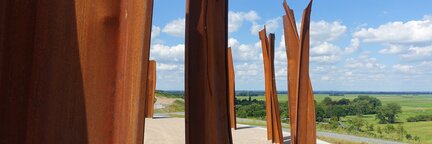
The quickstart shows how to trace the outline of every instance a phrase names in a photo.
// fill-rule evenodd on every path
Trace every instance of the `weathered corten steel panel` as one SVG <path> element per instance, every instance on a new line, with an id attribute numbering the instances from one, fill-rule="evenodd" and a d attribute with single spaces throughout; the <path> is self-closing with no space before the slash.
<path id="1" fill-rule="evenodd" d="M 138 135 L 136 143 L 139 144 L 144 142 L 145 119 L 145 114 L 144 116 L 146 105 L 146 97 L 148 92 L 147 87 L 148 70 L 149 64 L 150 47 L 151 43 L 152 20 L 153 18 L 153 10 L 154 0 L 143 0 L 145 1 L 144 8 L 145 15 L 144 16 L 144 34 L 143 49 L 142 64 L 141 62 L 143 69 L 141 72 L 141 83 L 140 81 L 141 87 L 139 100 L 138 127 Z"/>
<path id="2" fill-rule="evenodd" d="M 300 37 L 298 35 L 294 18 L 293 9 L 292 11 L 284 0 L 284 7 L 286 14 L 283 18 L 284 24 L 285 41 L 287 50 L 288 66 L 288 78 L 289 100 L 289 106 L 291 130 L 291 143 L 295 144 L 300 143 L 316 143 L 316 139 L 315 114 L 313 92 L 309 74 L 309 29 L 312 0 L 304 11 L 303 16 Z"/>
<path id="3" fill-rule="evenodd" d="M 268 39 L 266 36 L 266 32 L 265 28 L 259 32 L 261 42 L 263 51 L 264 70 L 266 89 L 266 109 L 271 110 L 266 114 L 268 123 L 267 124 L 268 139 L 271 139 L 273 143 L 283 143 L 282 127 L 281 126 L 279 107 L 277 95 L 275 78 L 274 69 L 274 48 L 275 34 L 270 34 Z"/>
<path id="4" fill-rule="evenodd" d="M 231 48 L 228 48 L 227 60 L 228 64 L 228 69 L 229 87 L 229 102 L 230 120 L 230 124 L 231 128 L 237 129 L 236 122 L 235 102 L 235 76 L 234 65 L 233 61 Z"/>
<path id="5" fill-rule="evenodd" d="M 154 60 L 150 60 L 148 70 L 147 90 L 148 92 L 146 102 L 146 106 L 147 108 L 145 109 L 146 113 L 146 118 L 153 118 L 154 110 L 154 100 L 155 96 L 156 80 L 156 61 Z"/>
<path id="6" fill-rule="evenodd" d="M 272 108 L 272 122 L 273 138 L 272 142 L 275 143 L 284 143 L 282 132 L 282 129 L 280 115 L 278 99 L 277 95 L 276 84 L 276 80 L 274 66 L 274 56 L 275 38 L 275 34 L 271 33 L 268 38 L 269 46 L 270 61 L 271 71 L 272 90 L 271 94 Z"/>
<path id="7" fill-rule="evenodd" d="M 228 77 L 227 70 L 227 37 L 228 33 L 227 28 L 228 0 L 187 0 L 186 17 L 186 37 L 185 77 L 186 132 L 186 144 L 227 144 L 232 143 L 231 132 L 229 121 Z"/>
<path id="8" fill-rule="evenodd" d="M 290 118 L 291 142 L 292 144 L 296 144 L 297 122 L 297 113 L 298 91 L 298 83 L 299 77 L 298 79 L 299 67 L 299 57 L 300 51 L 298 33 L 297 34 L 296 23 L 294 17 L 293 11 L 289 8 L 285 1 L 284 3 L 284 7 L 286 11 L 287 15 L 283 16 L 284 32 L 285 37 L 286 52 L 288 60 L 288 105 L 289 105 L 288 109 Z"/>
<path id="9" fill-rule="evenodd" d="M 53 0 L 25 1 L 20 0 L 12 1 L 8 0 L 0 2 L 0 31 L 1 73 L 0 90 L 2 111 L 0 111 L 1 121 L 0 143 L 33 143 L 37 144 L 66 143 L 137 143 L 138 119 L 138 102 L 140 90 L 141 70 L 148 71 L 141 65 L 143 58 L 143 45 L 145 5 L 144 0 L 115 0 L 111 1 L 99 0 L 65 0 L 61 1 Z"/>
<path id="10" fill-rule="evenodd" d="M 270 77 L 269 77 L 271 69 L 270 67 L 268 49 L 268 40 L 267 38 L 265 29 L 264 29 L 259 32 L 259 34 L 260 38 L 262 47 L 262 51 L 264 67 L 265 88 L 266 110 L 267 138 L 268 140 L 272 140 L 273 138 L 272 116 L 272 108 L 271 103 L 272 105 L 271 97 L 272 91 Z"/>

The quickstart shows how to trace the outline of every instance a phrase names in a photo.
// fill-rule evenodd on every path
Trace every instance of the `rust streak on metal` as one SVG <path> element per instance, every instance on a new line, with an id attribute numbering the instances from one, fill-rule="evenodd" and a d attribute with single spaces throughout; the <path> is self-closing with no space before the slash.
<path id="1" fill-rule="evenodd" d="M 292 11 L 287 4 L 285 0 L 283 4 L 286 14 L 283 18 L 285 38 L 285 42 L 287 50 L 288 66 L 288 70 L 289 110 L 291 130 L 291 144 L 304 143 L 316 143 L 315 115 L 313 93 L 312 87 L 309 74 L 309 29 L 312 0 L 304 11 L 303 16 L 300 37 L 299 38 L 295 23 L 293 9 Z"/>
<path id="2" fill-rule="evenodd" d="M 227 62 L 227 39 L 228 33 L 227 28 L 228 4 L 228 0 L 187 0 L 186 17 L 186 32 L 185 43 L 186 47 L 185 66 L 185 102 L 186 114 L 185 118 L 186 122 L 186 144 L 228 144 L 232 143 L 231 132 L 229 121 L 229 110 Z"/>
<path id="3" fill-rule="evenodd" d="M 237 129 L 236 122 L 235 102 L 235 77 L 234 66 L 233 61 L 231 48 L 228 48 L 227 60 L 228 64 L 228 69 L 229 87 L 229 102 L 230 120 L 230 124 L 231 128 L 236 129 Z"/>

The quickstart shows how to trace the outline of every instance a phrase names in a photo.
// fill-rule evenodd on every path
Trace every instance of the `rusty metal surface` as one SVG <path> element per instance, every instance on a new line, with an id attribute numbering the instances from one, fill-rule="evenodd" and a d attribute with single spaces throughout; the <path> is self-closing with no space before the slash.
<path id="1" fill-rule="evenodd" d="M 316 143 L 316 128 L 313 92 L 309 74 L 309 29 L 312 0 L 304 11 L 303 16 L 300 37 L 299 36 L 296 27 L 293 10 L 291 10 L 285 0 L 283 4 L 286 14 L 283 18 L 285 38 L 285 42 L 287 50 L 288 66 L 288 73 L 289 107 L 291 131 L 291 143 L 295 144 L 300 143 Z"/>
<path id="2" fill-rule="evenodd" d="M 231 128 L 236 129 L 237 129 L 236 123 L 236 119 L 235 102 L 235 76 L 234 65 L 233 61 L 231 48 L 228 48 L 227 53 L 228 70 L 229 88 L 229 102 L 230 120 L 230 124 Z"/>
<path id="3" fill-rule="evenodd" d="M 141 65 L 143 58 L 143 44 L 145 5 L 142 0 L 115 0 L 111 1 L 97 0 L 92 1 L 80 0 L 68 0 L 60 1 L 54 0 L 24 1 L 2 1 L 0 7 L 5 8 L 0 10 L 1 47 L 0 51 L 6 53 L 0 57 L 1 82 L 0 89 L 2 108 L 1 113 L 1 122 L 0 143 L 31 143 L 40 144 L 63 143 L 67 144 L 86 143 L 137 143 L 138 124 L 138 102 L 140 90 L 141 70 L 148 71 Z"/>
<path id="4" fill-rule="evenodd" d="M 280 118 L 279 105 L 277 95 L 275 78 L 274 67 L 274 47 L 275 35 L 270 33 L 267 39 L 266 32 L 265 28 L 259 32 L 259 34 L 262 46 L 262 50 L 264 66 L 265 83 L 266 105 L 267 128 L 268 138 L 270 140 L 274 143 L 284 143 L 283 139 L 281 123 Z"/>
<path id="5" fill-rule="evenodd" d="M 186 47 L 185 66 L 185 104 L 186 114 L 185 118 L 186 122 L 186 144 L 227 144 L 232 143 L 231 132 L 229 121 L 228 79 L 227 68 L 227 39 L 228 33 L 227 28 L 228 0 L 187 0 L 186 17 L 186 32 L 185 43 Z"/>
<path id="6" fill-rule="evenodd" d="M 139 1 L 144 1 L 144 10 L 143 8 L 144 16 L 144 24 L 143 43 L 142 60 L 141 65 L 142 63 L 141 79 L 140 86 L 141 88 L 139 96 L 139 103 L 138 120 L 137 129 L 138 127 L 136 144 L 139 144 L 144 143 L 145 118 L 146 98 L 148 92 L 147 87 L 148 83 L 147 82 L 148 75 L 149 59 L 150 52 L 151 38 L 152 25 L 153 13 L 154 0 L 141 0 Z"/>
<path id="7" fill-rule="evenodd" d="M 145 112 L 146 110 L 145 117 L 148 118 L 153 118 L 154 110 L 154 100 L 155 96 L 156 80 L 156 61 L 154 60 L 150 60 L 148 70 L 147 90 L 148 92 L 146 100 L 146 107 Z"/>

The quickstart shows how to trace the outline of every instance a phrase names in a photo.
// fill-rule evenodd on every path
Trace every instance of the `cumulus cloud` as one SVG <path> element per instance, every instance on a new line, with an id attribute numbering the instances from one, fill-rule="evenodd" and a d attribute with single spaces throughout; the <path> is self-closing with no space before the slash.
<path id="1" fill-rule="evenodd" d="M 184 44 L 180 44 L 173 46 L 168 46 L 161 44 L 156 44 L 152 46 L 150 51 L 151 55 L 151 59 L 156 59 L 157 61 L 166 62 L 175 62 L 182 63 L 184 62 L 184 58 L 185 48 Z"/>
<path id="2" fill-rule="evenodd" d="M 366 70 L 370 72 L 380 72 L 386 68 L 386 65 L 378 63 L 378 62 L 377 58 L 374 58 L 366 56 L 361 56 L 357 58 L 349 58 L 346 60 L 345 67 L 347 68 L 359 70 Z"/>
<path id="3" fill-rule="evenodd" d="M 254 22 L 257 20 L 261 19 L 255 11 L 243 12 L 236 12 L 230 11 L 228 14 L 228 31 L 230 32 L 234 32 L 238 30 L 243 24 L 246 21 L 253 23 Z"/>
<path id="4" fill-rule="evenodd" d="M 394 54 L 399 55 L 402 60 L 409 61 L 413 61 L 429 59 L 432 55 L 432 16 L 424 16 L 424 18 L 420 20 L 413 20 L 405 22 L 398 21 L 386 23 L 375 28 L 362 28 L 358 30 L 354 33 L 354 37 L 359 39 L 364 42 L 375 43 L 381 44 L 385 47 L 378 52 L 384 54 Z"/>
<path id="5" fill-rule="evenodd" d="M 347 27 L 340 22 L 338 21 L 329 22 L 323 20 L 316 22 L 312 21 L 310 24 L 311 30 L 310 32 L 311 40 L 319 42 L 326 41 L 333 41 L 339 38 L 346 32 L 347 28 Z"/>
<path id="6" fill-rule="evenodd" d="M 172 36 L 183 38 L 185 35 L 185 18 L 179 18 L 177 19 L 172 21 L 165 25 L 163 29 L 162 28 L 162 32 L 166 33 Z"/>
<path id="7" fill-rule="evenodd" d="M 265 25 L 267 33 L 275 33 L 275 32 L 279 27 L 280 21 L 281 23 L 281 18 L 279 17 L 277 18 L 271 19 L 267 21 L 263 24 L 261 25 L 256 22 L 254 22 L 250 30 L 252 35 L 258 35 L 259 31 L 263 29 Z"/>
<path id="8" fill-rule="evenodd" d="M 157 63 L 157 70 L 164 71 L 168 71 L 177 70 L 181 67 L 179 66 L 184 66 L 181 64 L 171 64 L 161 63 Z"/>
<path id="9" fill-rule="evenodd" d="M 432 45 L 424 47 L 412 47 L 408 48 L 407 52 L 401 55 L 401 57 L 407 60 L 422 60 L 427 59 L 425 60 L 432 59 Z"/>
<path id="10" fill-rule="evenodd" d="M 384 48 L 380 50 L 379 51 L 380 54 L 399 54 L 404 52 L 405 51 L 404 46 L 398 45 L 390 45 L 386 48 Z"/>
<path id="11" fill-rule="evenodd" d="M 160 31 L 161 31 L 160 27 L 153 25 L 152 28 L 151 37 L 152 39 L 155 38 L 160 35 Z"/>
<path id="12" fill-rule="evenodd" d="M 393 65 L 393 68 L 401 72 L 408 73 L 413 73 L 414 71 L 413 67 L 412 65 L 408 65 L 396 64 L 397 65 Z"/>
<path id="13" fill-rule="evenodd" d="M 360 40 L 356 38 L 352 39 L 351 38 L 351 42 L 349 46 L 345 48 L 345 52 L 349 54 L 355 52 L 359 49 L 360 45 Z"/>
<path id="14" fill-rule="evenodd" d="M 419 20 L 414 20 L 406 22 L 397 21 L 395 22 L 391 22 L 381 25 L 376 28 L 362 28 L 354 33 L 354 37 L 359 38 L 366 42 L 380 42 L 387 43 L 406 44 L 406 43 L 410 44 L 414 43 L 431 42 L 432 40 L 432 17 L 426 15 L 423 19 Z"/>

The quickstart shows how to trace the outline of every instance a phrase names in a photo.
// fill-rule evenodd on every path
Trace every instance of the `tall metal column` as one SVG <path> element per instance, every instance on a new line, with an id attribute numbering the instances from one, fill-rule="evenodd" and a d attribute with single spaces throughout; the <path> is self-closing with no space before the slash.
<path id="1" fill-rule="evenodd" d="M 230 124 L 231 128 L 236 129 L 237 129 L 236 123 L 236 119 L 235 102 L 235 76 L 234 65 L 233 61 L 231 48 L 228 48 L 228 53 L 227 57 L 228 67 L 229 87 L 229 102 L 230 120 Z"/>
<path id="2" fill-rule="evenodd" d="M 227 37 L 228 33 L 227 28 L 228 4 L 228 0 L 187 0 L 186 17 L 186 31 L 185 82 L 185 96 L 186 114 L 185 118 L 186 122 L 186 144 L 227 144 L 232 143 L 231 130 L 229 123 L 228 77 L 227 70 Z"/>
<path id="3" fill-rule="evenodd" d="M 146 3 L 142 0 L 94 0 L 90 1 L 84 0 L 40 0 L 36 1 L 18 0 L 8 0 L 0 2 L 0 68 L 0 103 L 1 107 L 0 116 L 0 143 L 23 143 L 46 144 L 62 143 L 66 144 L 87 143 L 141 143 L 136 138 L 144 136 L 138 133 L 141 129 L 136 125 L 143 117 L 138 117 L 141 77 L 140 73 L 148 70 L 142 64 L 145 51 L 143 47 L 145 15 L 147 15 L 145 9 Z"/>
<path id="4" fill-rule="evenodd" d="M 313 92 L 309 74 L 309 29 L 312 0 L 304 11 L 303 16 L 300 37 L 299 39 L 293 12 L 284 0 L 284 7 L 286 14 L 283 18 L 285 38 L 285 42 L 287 50 L 288 66 L 288 78 L 289 100 L 289 106 L 291 130 L 291 143 L 295 144 L 300 143 L 316 143 L 316 128 Z"/>
<path id="5" fill-rule="evenodd" d="M 145 112 L 146 110 L 145 117 L 148 118 L 153 118 L 154 110 L 155 89 L 156 87 L 156 61 L 154 60 L 150 60 L 148 70 L 147 90 L 148 91 L 146 101 L 146 107 Z"/>
<path id="6" fill-rule="evenodd" d="M 153 13 L 154 0 L 141 0 L 139 1 L 144 1 L 144 11 L 143 9 L 144 15 L 144 24 L 143 43 L 142 60 L 141 64 L 143 68 L 141 72 L 141 77 L 140 88 L 141 88 L 139 96 L 139 101 L 138 124 L 138 131 L 137 144 L 145 143 L 144 142 L 145 118 L 145 111 L 147 103 L 146 98 L 148 92 L 147 87 L 148 83 L 147 81 L 148 77 L 149 65 L 149 59 L 151 43 L 151 33 L 152 29 Z"/>
<path id="7" fill-rule="evenodd" d="M 273 143 L 283 143 L 283 139 L 281 123 L 280 118 L 279 105 L 277 95 L 275 78 L 274 67 L 274 47 L 275 35 L 270 33 L 267 39 L 266 32 L 265 28 L 259 32 L 259 34 L 262 46 L 262 52 L 263 56 L 264 66 L 266 97 L 266 108 L 269 112 L 268 111 L 266 115 L 267 119 L 267 125 L 268 139 L 271 139 Z"/>

